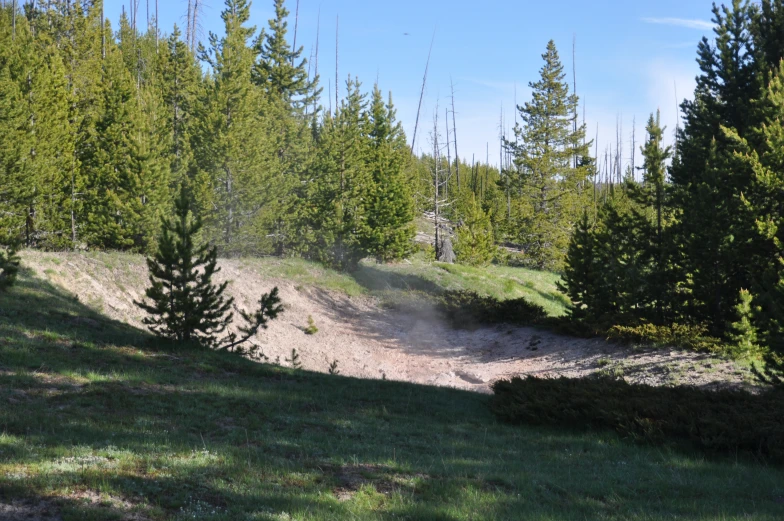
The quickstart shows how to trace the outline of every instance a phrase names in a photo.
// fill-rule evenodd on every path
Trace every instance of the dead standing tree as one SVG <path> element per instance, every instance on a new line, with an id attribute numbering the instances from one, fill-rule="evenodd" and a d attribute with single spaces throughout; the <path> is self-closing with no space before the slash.
<path id="1" fill-rule="evenodd" d="M 451 167 L 444 161 L 443 149 L 445 145 L 441 144 L 438 126 L 438 105 L 435 109 L 433 130 L 431 136 L 433 151 L 431 174 L 433 181 L 433 199 L 435 234 L 435 256 L 437 261 L 448 263 L 454 263 L 455 257 L 449 233 L 444 233 L 444 226 L 441 222 L 441 210 L 450 205 L 446 189 L 450 180 Z"/>

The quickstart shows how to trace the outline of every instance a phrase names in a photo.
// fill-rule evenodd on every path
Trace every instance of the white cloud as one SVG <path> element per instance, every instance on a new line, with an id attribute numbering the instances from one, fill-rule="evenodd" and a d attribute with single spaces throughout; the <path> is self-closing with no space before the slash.
<path id="1" fill-rule="evenodd" d="M 652 18 L 643 18 L 642 21 L 646 23 L 665 25 L 701 30 L 713 30 L 714 24 L 708 21 L 696 19 L 666 18 Z"/>

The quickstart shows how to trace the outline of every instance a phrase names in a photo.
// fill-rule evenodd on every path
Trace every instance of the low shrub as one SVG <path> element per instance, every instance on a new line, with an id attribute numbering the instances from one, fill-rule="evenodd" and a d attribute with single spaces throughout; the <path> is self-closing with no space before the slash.
<path id="1" fill-rule="evenodd" d="M 530 377 L 498 381 L 493 386 L 492 410 L 501 421 L 519 424 L 547 425 L 580 429 L 593 428 L 611 429 L 630 439 L 653 443 L 684 442 L 709 453 L 723 454 L 750 453 L 778 463 L 784 463 L 784 390 L 777 388 L 754 394 L 738 390 L 708 391 L 690 387 L 658 387 L 631 384 L 611 376 L 595 376 L 582 379 L 557 378 L 545 379 Z"/>
<path id="2" fill-rule="evenodd" d="M 723 347 L 723 343 L 720 339 L 710 336 L 706 327 L 679 324 L 675 323 L 670 325 L 660 326 L 648 323 L 634 326 L 625 326 L 617 325 L 610 328 L 607 332 L 608 339 L 628 343 L 641 344 L 656 347 L 665 346 L 701 352 L 715 352 L 725 354 L 731 354 Z"/>
<path id="3" fill-rule="evenodd" d="M 523 298 L 502 300 L 487 296 L 483 296 L 471 291 L 446 291 L 439 298 L 438 306 L 454 327 L 469 328 L 485 324 L 497 324 L 501 323 L 523 325 L 535 324 L 547 317 L 547 313 L 542 307 L 532 303 Z"/>

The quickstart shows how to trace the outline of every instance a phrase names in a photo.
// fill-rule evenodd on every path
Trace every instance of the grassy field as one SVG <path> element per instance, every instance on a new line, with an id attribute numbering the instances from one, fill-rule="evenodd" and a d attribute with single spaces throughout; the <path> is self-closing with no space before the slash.
<path id="1" fill-rule="evenodd" d="M 0 298 L 0 504 L 16 501 L 17 512 L 46 510 L 54 516 L 38 519 L 88 520 L 450 520 L 779 520 L 784 518 L 784 470 L 745 460 L 709 460 L 689 452 L 636 446 L 613 435 L 514 427 L 497 423 L 487 409 L 487 395 L 383 381 L 364 381 L 258 365 L 229 354 L 167 347 L 155 342 L 145 333 L 106 319 L 48 284 L 23 273 L 20 285 Z"/>

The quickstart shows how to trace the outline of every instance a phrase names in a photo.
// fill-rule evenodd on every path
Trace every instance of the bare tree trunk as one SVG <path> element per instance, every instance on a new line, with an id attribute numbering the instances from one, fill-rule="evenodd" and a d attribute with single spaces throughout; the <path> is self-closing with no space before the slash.
<path id="1" fill-rule="evenodd" d="M 633 120 L 632 141 L 631 146 L 632 150 L 631 155 L 631 168 L 632 178 L 636 180 L 635 158 L 636 154 L 636 117 L 634 117 Z"/>
<path id="2" fill-rule="evenodd" d="M 319 6 L 317 21 L 317 31 L 315 49 L 315 78 L 318 78 L 319 74 L 319 48 L 320 26 L 320 8 Z M 314 116 L 316 115 L 318 107 L 318 100 L 314 98 Z"/>
<path id="3" fill-rule="evenodd" d="M 576 97 L 577 94 L 576 75 L 576 35 L 573 35 L 573 93 Z M 577 130 L 578 108 L 579 107 L 575 106 L 573 130 L 576 135 Z M 578 160 L 576 152 L 574 155 L 574 168 L 576 169 L 578 166 Z"/>
<path id="4" fill-rule="evenodd" d="M 434 165 L 434 214 L 435 236 L 435 257 L 437 261 L 440 257 L 441 242 L 440 239 L 440 226 L 439 219 L 440 215 L 439 198 L 439 188 L 440 184 L 439 173 L 439 166 L 438 162 L 439 152 L 437 133 L 437 115 L 436 115 L 434 127 L 434 135 L 433 139 L 434 143 L 434 153 L 433 157 Z"/>
<path id="5" fill-rule="evenodd" d="M 416 141 L 416 137 L 420 115 L 422 103 L 424 95 L 429 67 L 430 60 L 435 37 L 435 29 L 432 37 L 424 74 L 420 96 L 415 124 L 412 141 L 411 149 L 413 155 Z"/>
<path id="6" fill-rule="evenodd" d="M 105 0 L 101 0 L 101 45 L 102 59 L 105 59 L 106 55 L 106 45 L 105 24 L 105 17 L 104 8 Z"/>
<path id="7" fill-rule="evenodd" d="M 445 197 L 448 201 L 448 196 L 449 182 L 452 176 L 451 163 L 451 151 L 449 137 L 448 114 L 448 108 L 445 107 L 445 117 L 447 148 L 447 169 L 448 175 L 445 185 Z"/>
<path id="8" fill-rule="evenodd" d="M 192 24 L 193 0 L 188 0 L 187 14 L 186 37 L 186 41 L 188 46 L 190 47 L 191 43 L 192 36 L 191 35 L 193 31 Z"/>
<path id="9" fill-rule="evenodd" d="M 156 51 L 156 55 L 159 50 L 159 4 L 158 0 L 155 0 L 155 31 Z"/>
<path id="10" fill-rule="evenodd" d="M 192 12 L 193 19 L 192 23 L 191 44 L 191 48 L 192 52 L 196 53 L 196 46 L 198 39 L 198 22 L 201 6 L 200 0 L 193 0 L 193 14 Z"/>
<path id="11" fill-rule="evenodd" d="M 594 180 L 594 221 L 595 223 L 598 217 L 597 192 L 597 184 L 600 179 L 599 168 L 600 162 L 599 164 L 600 159 L 598 155 L 599 131 L 599 124 L 597 123 L 596 137 L 595 142 L 595 157 Z"/>
<path id="12" fill-rule="evenodd" d="M 336 90 L 335 95 L 335 114 L 337 115 L 338 111 L 339 101 L 339 71 L 338 67 L 339 63 L 339 14 L 336 18 L 336 47 L 335 82 L 335 86 Z"/>
<path id="13" fill-rule="evenodd" d="M 12 0 L 12 39 L 15 39 L 16 31 L 16 23 L 17 11 L 16 0 Z"/>
<path id="14" fill-rule="evenodd" d="M 450 79 L 451 92 L 452 108 L 453 130 L 453 137 L 455 150 L 456 168 L 456 176 L 458 192 L 460 191 L 460 161 L 457 144 L 456 123 L 455 109 L 454 88 L 451 78 Z"/>
<path id="15" fill-rule="evenodd" d="M 295 17 L 295 25 L 293 37 L 292 50 L 294 52 L 296 52 L 297 48 L 296 46 L 298 27 L 299 8 L 300 2 L 297 0 L 296 6 Z M 293 55 L 291 59 L 291 64 L 294 65 L 294 60 Z"/>

